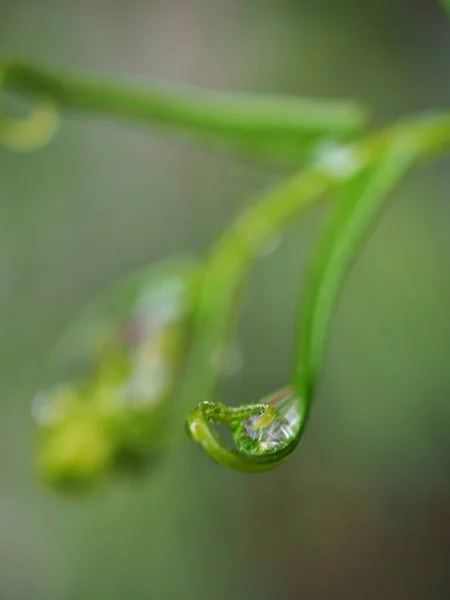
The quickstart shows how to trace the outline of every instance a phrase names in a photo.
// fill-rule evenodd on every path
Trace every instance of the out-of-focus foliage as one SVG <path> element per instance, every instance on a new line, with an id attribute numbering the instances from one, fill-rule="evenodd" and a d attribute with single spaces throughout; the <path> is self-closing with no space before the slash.
<path id="1" fill-rule="evenodd" d="M 183 365 L 187 342 L 187 332 L 198 283 L 197 269 L 194 261 L 168 260 L 157 267 L 145 269 L 117 284 L 101 298 L 90 303 L 81 315 L 71 323 L 54 354 L 53 371 L 55 380 L 34 397 L 32 409 L 43 437 L 38 462 L 44 478 L 55 486 L 72 489 L 88 488 L 101 481 L 115 469 L 127 467 L 136 470 L 142 463 L 155 461 L 160 450 L 164 427 L 163 416 L 165 406 L 176 392 L 178 375 Z"/>
<path id="2" fill-rule="evenodd" d="M 438 598 L 448 596 L 449 506 L 448 464 L 449 392 L 448 252 L 449 244 L 448 170 L 445 160 L 414 175 L 398 195 L 353 271 L 336 318 L 323 386 L 300 454 L 278 472 L 250 479 L 214 468 L 186 444 L 147 480 L 115 489 L 110 495 L 75 504 L 53 498 L 32 481 L 29 396 L 43 383 L 48 351 L 78 308 L 113 280 L 163 256 L 187 249 L 198 254 L 241 207 L 242 199 L 270 183 L 265 170 L 235 163 L 204 151 L 108 124 L 71 120 L 55 143 L 38 154 L 17 157 L 2 151 L 0 265 L 2 445 L 0 511 L 2 560 L 0 584 L 1 598 L 172 598 L 326 597 L 361 598 Z M 377 121 L 415 110 L 448 104 L 450 35 L 438 7 L 431 3 L 353 2 L 250 3 L 210 2 L 55 3 L 23 1 L 1 2 L 0 50 L 81 67 L 90 66 L 221 88 L 297 93 L 301 95 L 359 97 L 375 108 Z M 308 256 L 318 221 L 313 217 L 290 233 L 278 251 L 256 268 L 247 296 L 240 334 L 245 352 L 245 371 L 227 385 L 222 397 L 231 403 L 263 394 L 285 382 L 290 356 L 293 311 L 297 303 L 299 267 Z"/>
<path id="3" fill-rule="evenodd" d="M 447 0 L 441 0 L 441 3 L 447 12 L 450 14 L 450 2 Z"/>

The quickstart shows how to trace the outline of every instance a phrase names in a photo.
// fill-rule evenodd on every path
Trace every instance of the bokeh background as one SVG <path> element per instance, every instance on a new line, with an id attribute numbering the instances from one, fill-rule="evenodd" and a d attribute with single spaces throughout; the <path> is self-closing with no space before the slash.
<path id="1" fill-rule="evenodd" d="M 86 301 L 117 278 L 174 253 L 201 253 L 252 197 L 279 178 L 281 174 L 176 138 L 99 119 L 67 117 L 53 142 L 37 153 L 16 154 L 0 149 L 0 600 L 245 599 L 446 599 L 450 597 L 450 216 L 448 159 L 441 159 L 416 171 L 398 193 L 367 244 L 347 282 L 332 328 L 326 368 L 310 424 L 298 451 L 282 468 L 262 475 L 243 475 L 218 468 L 188 440 L 165 457 L 155 471 L 137 481 L 124 481 L 92 497 L 77 500 L 58 497 L 44 487 L 34 473 L 35 437 L 29 401 L 42 382 L 48 355 L 66 325 Z M 409 112 L 450 104 L 450 25 L 434 0 L 347 0 L 94 0 L 0 0 L 0 50 L 52 64 L 226 89 L 359 98 L 372 107 L 375 125 Z M 230 403 L 256 399 L 285 383 L 292 355 L 293 321 L 305 269 L 324 211 L 294 226 L 277 251 L 255 265 L 243 307 L 239 336 L 244 352 L 243 369 L 222 387 L 222 398 Z"/>

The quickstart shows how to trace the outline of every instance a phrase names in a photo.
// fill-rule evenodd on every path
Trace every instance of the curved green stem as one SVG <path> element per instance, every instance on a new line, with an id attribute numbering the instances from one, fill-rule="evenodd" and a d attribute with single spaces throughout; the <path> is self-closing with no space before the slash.
<path id="1" fill-rule="evenodd" d="M 353 147 L 347 148 L 354 168 L 343 172 L 334 171 L 332 162 L 324 161 L 269 193 L 235 222 L 211 251 L 199 303 L 193 346 L 181 394 L 176 404 L 177 414 L 183 413 L 198 399 L 211 398 L 218 376 L 209 365 L 210 357 L 217 354 L 223 346 L 237 293 L 246 272 L 261 247 L 308 207 L 317 202 L 327 192 L 344 191 L 344 199 L 339 205 L 321 244 L 322 250 L 311 274 L 311 288 L 300 325 L 301 335 L 292 378 L 299 404 L 300 426 L 297 436 L 280 454 L 275 451 L 264 456 L 250 457 L 224 447 L 203 410 L 198 408 L 189 414 L 188 421 L 191 434 L 212 458 L 221 464 L 235 469 L 255 472 L 276 466 L 292 452 L 299 442 L 306 423 L 323 357 L 326 341 L 326 332 L 337 297 L 351 261 L 390 192 L 416 160 L 428 157 L 450 145 L 450 114 L 436 114 L 407 120 L 380 133 Z M 171 415 L 176 423 L 175 410 Z"/>
<path id="2" fill-rule="evenodd" d="M 347 139 L 359 132 L 366 122 L 365 112 L 354 102 L 325 101 L 216 91 L 154 84 L 139 86 L 51 70 L 18 61 L 4 61 L 0 66 L 0 89 L 19 93 L 32 99 L 45 98 L 61 110 L 125 119 L 186 132 L 202 139 L 224 144 L 229 147 L 249 152 L 253 155 L 298 162 L 299 157 L 309 152 L 317 141 L 324 138 Z"/>
<path id="3" fill-rule="evenodd" d="M 265 471 L 275 467 L 277 465 L 270 463 L 264 463 L 256 464 L 241 455 L 236 451 L 229 448 L 224 445 L 216 431 L 211 425 L 207 415 L 204 412 L 202 403 L 197 408 L 190 412 L 187 418 L 187 426 L 188 432 L 194 441 L 200 444 L 208 455 L 219 464 L 234 470 L 245 472 L 254 472 Z"/>
<path id="4" fill-rule="evenodd" d="M 414 139 L 407 135 L 398 135 L 389 140 L 383 154 L 378 161 L 362 170 L 341 190 L 342 196 L 319 243 L 315 262 L 312 266 L 305 304 L 299 326 L 299 345 L 294 364 L 293 380 L 298 392 L 310 402 L 322 367 L 330 319 L 344 280 L 361 244 L 392 191 L 413 165 L 419 150 Z"/>
<path id="5" fill-rule="evenodd" d="M 221 360 L 226 346 L 234 306 L 246 274 L 263 247 L 288 226 L 296 217 L 323 197 L 333 180 L 330 174 L 321 169 L 311 169 L 293 177 L 287 182 L 269 192 L 256 204 L 249 207 L 226 231 L 210 251 L 207 257 L 198 302 L 195 311 L 195 318 L 192 344 L 190 348 L 187 366 L 181 389 L 173 404 L 168 411 L 166 429 L 170 432 L 169 439 L 173 436 L 177 437 L 180 429 L 180 421 L 197 401 L 210 399 L 213 395 L 218 379 Z"/>
<path id="6" fill-rule="evenodd" d="M 253 415 L 261 415 L 263 420 L 268 414 L 269 420 L 276 418 L 276 413 L 272 406 L 264 402 L 246 405 L 238 407 L 228 407 L 220 403 L 202 402 L 193 410 L 189 414 L 186 422 L 187 430 L 192 439 L 201 445 L 207 454 L 220 465 L 242 472 L 262 472 L 273 469 L 286 459 L 293 452 L 301 436 L 294 438 L 292 442 L 270 454 L 254 456 L 245 455 L 224 445 L 212 424 L 218 422 L 228 424 L 235 419 L 247 419 Z M 224 411 L 225 418 L 221 417 L 217 419 L 215 415 L 217 410 Z M 266 423 L 258 422 L 255 428 L 264 427 Z M 305 424 L 306 418 L 301 417 L 301 422 Z"/>

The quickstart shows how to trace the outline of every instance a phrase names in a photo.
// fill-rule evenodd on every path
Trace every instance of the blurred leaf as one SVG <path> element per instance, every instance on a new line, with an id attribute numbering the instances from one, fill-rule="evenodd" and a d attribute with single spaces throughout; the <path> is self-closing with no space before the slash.
<path id="1" fill-rule="evenodd" d="M 171 260 L 125 279 L 97 300 L 93 301 L 71 325 L 55 353 L 53 361 L 53 382 L 49 390 L 39 393 L 34 401 L 34 413 L 43 431 L 43 446 L 41 467 L 46 478 L 55 483 L 89 484 L 114 466 L 133 465 L 161 443 L 161 416 L 167 409 L 167 405 L 175 388 L 187 341 L 187 326 L 197 283 L 195 262 Z"/>

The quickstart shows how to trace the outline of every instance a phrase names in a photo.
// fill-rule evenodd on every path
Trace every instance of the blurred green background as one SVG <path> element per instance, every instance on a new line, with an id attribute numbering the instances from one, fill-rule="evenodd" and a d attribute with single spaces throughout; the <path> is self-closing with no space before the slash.
<path id="1" fill-rule="evenodd" d="M 333 323 L 326 368 L 310 424 L 298 451 L 282 468 L 262 475 L 244 475 L 220 469 L 189 441 L 164 457 L 156 471 L 137 481 L 123 482 L 91 498 L 76 501 L 58 497 L 43 487 L 34 474 L 35 436 L 29 401 L 40 386 L 50 350 L 73 315 L 92 297 L 116 278 L 176 252 L 201 253 L 251 198 L 282 175 L 175 138 L 100 120 L 67 117 L 53 142 L 37 153 L 14 154 L 0 148 L 0 600 L 245 599 L 446 599 L 450 597 L 450 270 L 449 161 L 444 158 L 418 170 L 399 191 L 351 272 Z M 52 64 L 234 90 L 285 92 L 316 97 L 354 97 L 369 103 L 376 125 L 412 111 L 450 104 L 450 25 L 434 0 L 347 0 L 110 0 L 0 0 L 0 50 Z M 244 303 L 239 335 L 244 351 L 244 369 L 223 385 L 222 400 L 232 403 L 254 400 L 284 384 L 289 373 L 295 312 L 301 281 L 323 214 L 321 210 L 292 228 L 277 251 L 256 265 Z"/>

